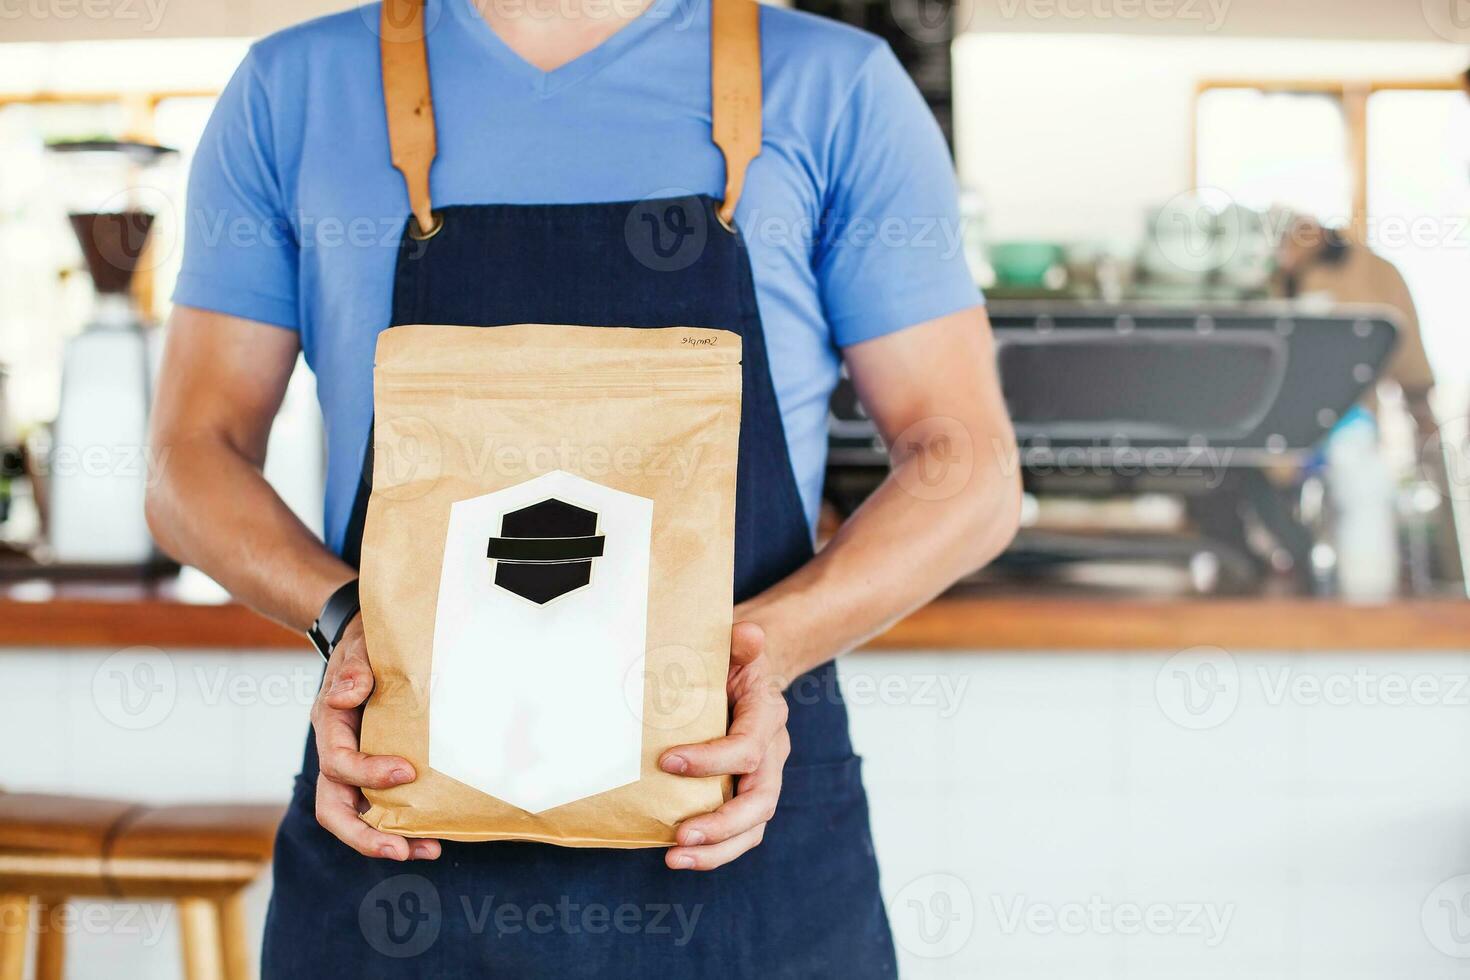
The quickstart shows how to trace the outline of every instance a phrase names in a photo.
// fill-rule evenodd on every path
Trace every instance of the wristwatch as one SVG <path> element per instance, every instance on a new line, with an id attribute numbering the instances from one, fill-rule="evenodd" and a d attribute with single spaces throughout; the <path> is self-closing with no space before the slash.
<path id="1" fill-rule="evenodd" d="M 318 617 L 306 634 L 311 643 L 324 659 L 328 660 L 352 619 L 360 610 L 358 579 L 353 579 L 340 587 L 327 599 Z"/>

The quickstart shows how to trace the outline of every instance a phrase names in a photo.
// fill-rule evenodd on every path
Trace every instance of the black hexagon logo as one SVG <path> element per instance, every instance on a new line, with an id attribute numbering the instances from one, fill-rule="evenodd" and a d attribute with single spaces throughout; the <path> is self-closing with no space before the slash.
<path id="1" fill-rule="evenodd" d="M 502 515 L 500 535 L 489 539 L 486 556 L 496 562 L 494 585 L 533 602 L 543 604 L 590 584 L 594 560 L 603 555 L 605 536 L 597 532 L 598 514 L 554 497 Z"/>

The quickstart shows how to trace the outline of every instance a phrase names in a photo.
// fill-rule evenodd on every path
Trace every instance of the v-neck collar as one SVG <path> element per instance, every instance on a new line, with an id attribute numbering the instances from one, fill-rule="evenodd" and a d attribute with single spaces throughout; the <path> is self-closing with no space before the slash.
<path id="1" fill-rule="evenodd" d="M 471 38 L 513 74 L 522 79 L 540 96 L 549 97 L 589 77 L 608 65 L 625 51 L 678 13 L 679 4 L 689 0 L 654 0 L 640 15 L 593 48 L 551 71 L 544 71 L 522 57 L 499 36 L 475 7 L 476 2 L 494 2 L 494 0 L 440 0 Z"/>

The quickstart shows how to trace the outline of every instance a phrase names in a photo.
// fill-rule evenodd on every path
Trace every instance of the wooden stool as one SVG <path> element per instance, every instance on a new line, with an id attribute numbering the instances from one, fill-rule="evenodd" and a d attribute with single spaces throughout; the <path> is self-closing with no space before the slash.
<path id="1" fill-rule="evenodd" d="M 70 898 L 173 900 L 179 912 L 185 975 L 189 980 L 245 980 L 252 975 L 243 904 L 243 890 L 257 879 L 269 861 L 282 807 L 255 805 L 185 805 L 156 807 L 117 801 L 38 794 L 0 794 L 0 980 L 22 980 L 32 909 L 38 909 L 36 971 L 37 980 L 62 980 L 64 961 L 64 936 L 55 919 Z"/>

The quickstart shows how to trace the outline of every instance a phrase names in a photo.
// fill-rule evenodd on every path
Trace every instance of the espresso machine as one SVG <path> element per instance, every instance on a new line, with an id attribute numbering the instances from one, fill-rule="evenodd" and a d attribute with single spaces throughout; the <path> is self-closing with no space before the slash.
<path id="1" fill-rule="evenodd" d="M 1186 572 L 1198 591 L 1247 594 L 1277 587 L 1308 595 L 1316 592 L 1315 534 L 1302 520 L 1296 487 L 1272 477 L 1311 466 L 1316 448 L 1361 399 L 1394 349 L 1398 329 L 1385 309 L 1342 307 L 1314 316 L 1277 304 L 1112 305 L 1100 303 L 1012 302 L 990 304 L 999 376 L 1018 439 L 1017 462 L 1029 497 L 1043 505 L 1058 503 L 1090 519 L 1085 527 L 1025 527 L 985 574 L 985 581 L 1073 583 L 1089 568 Z M 824 496 L 840 516 L 851 513 L 887 473 L 888 455 L 872 421 L 864 415 L 851 383 L 844 380 L 834 393 L 829 428 L 829 463 Z M 1179 512 L 1174 526 L 1103 526 L 1110 501 L 1164 500 Z"/>
<path id="2" fill-rule="evenodd" d="M 89 140 L 48 145 L 71 199 L 67 212 L 95 291 L 93 311 L 88 324 L 65 344 L 60 401 L 47 462 L 47 532 L 50 562 L 61 568 L 140 570 L 154 565 L 158 557 L 144 518 L 144 496 L 150 471 L 147 431 L 152 382 L 157 367 L 157 332 L 145 319 L 134 297 L 134 277 L 148 255 L 148 244 L 159 204 L 148 199 L 163 196 L 143 182 L 177 151 L 143 142 Z"/>

